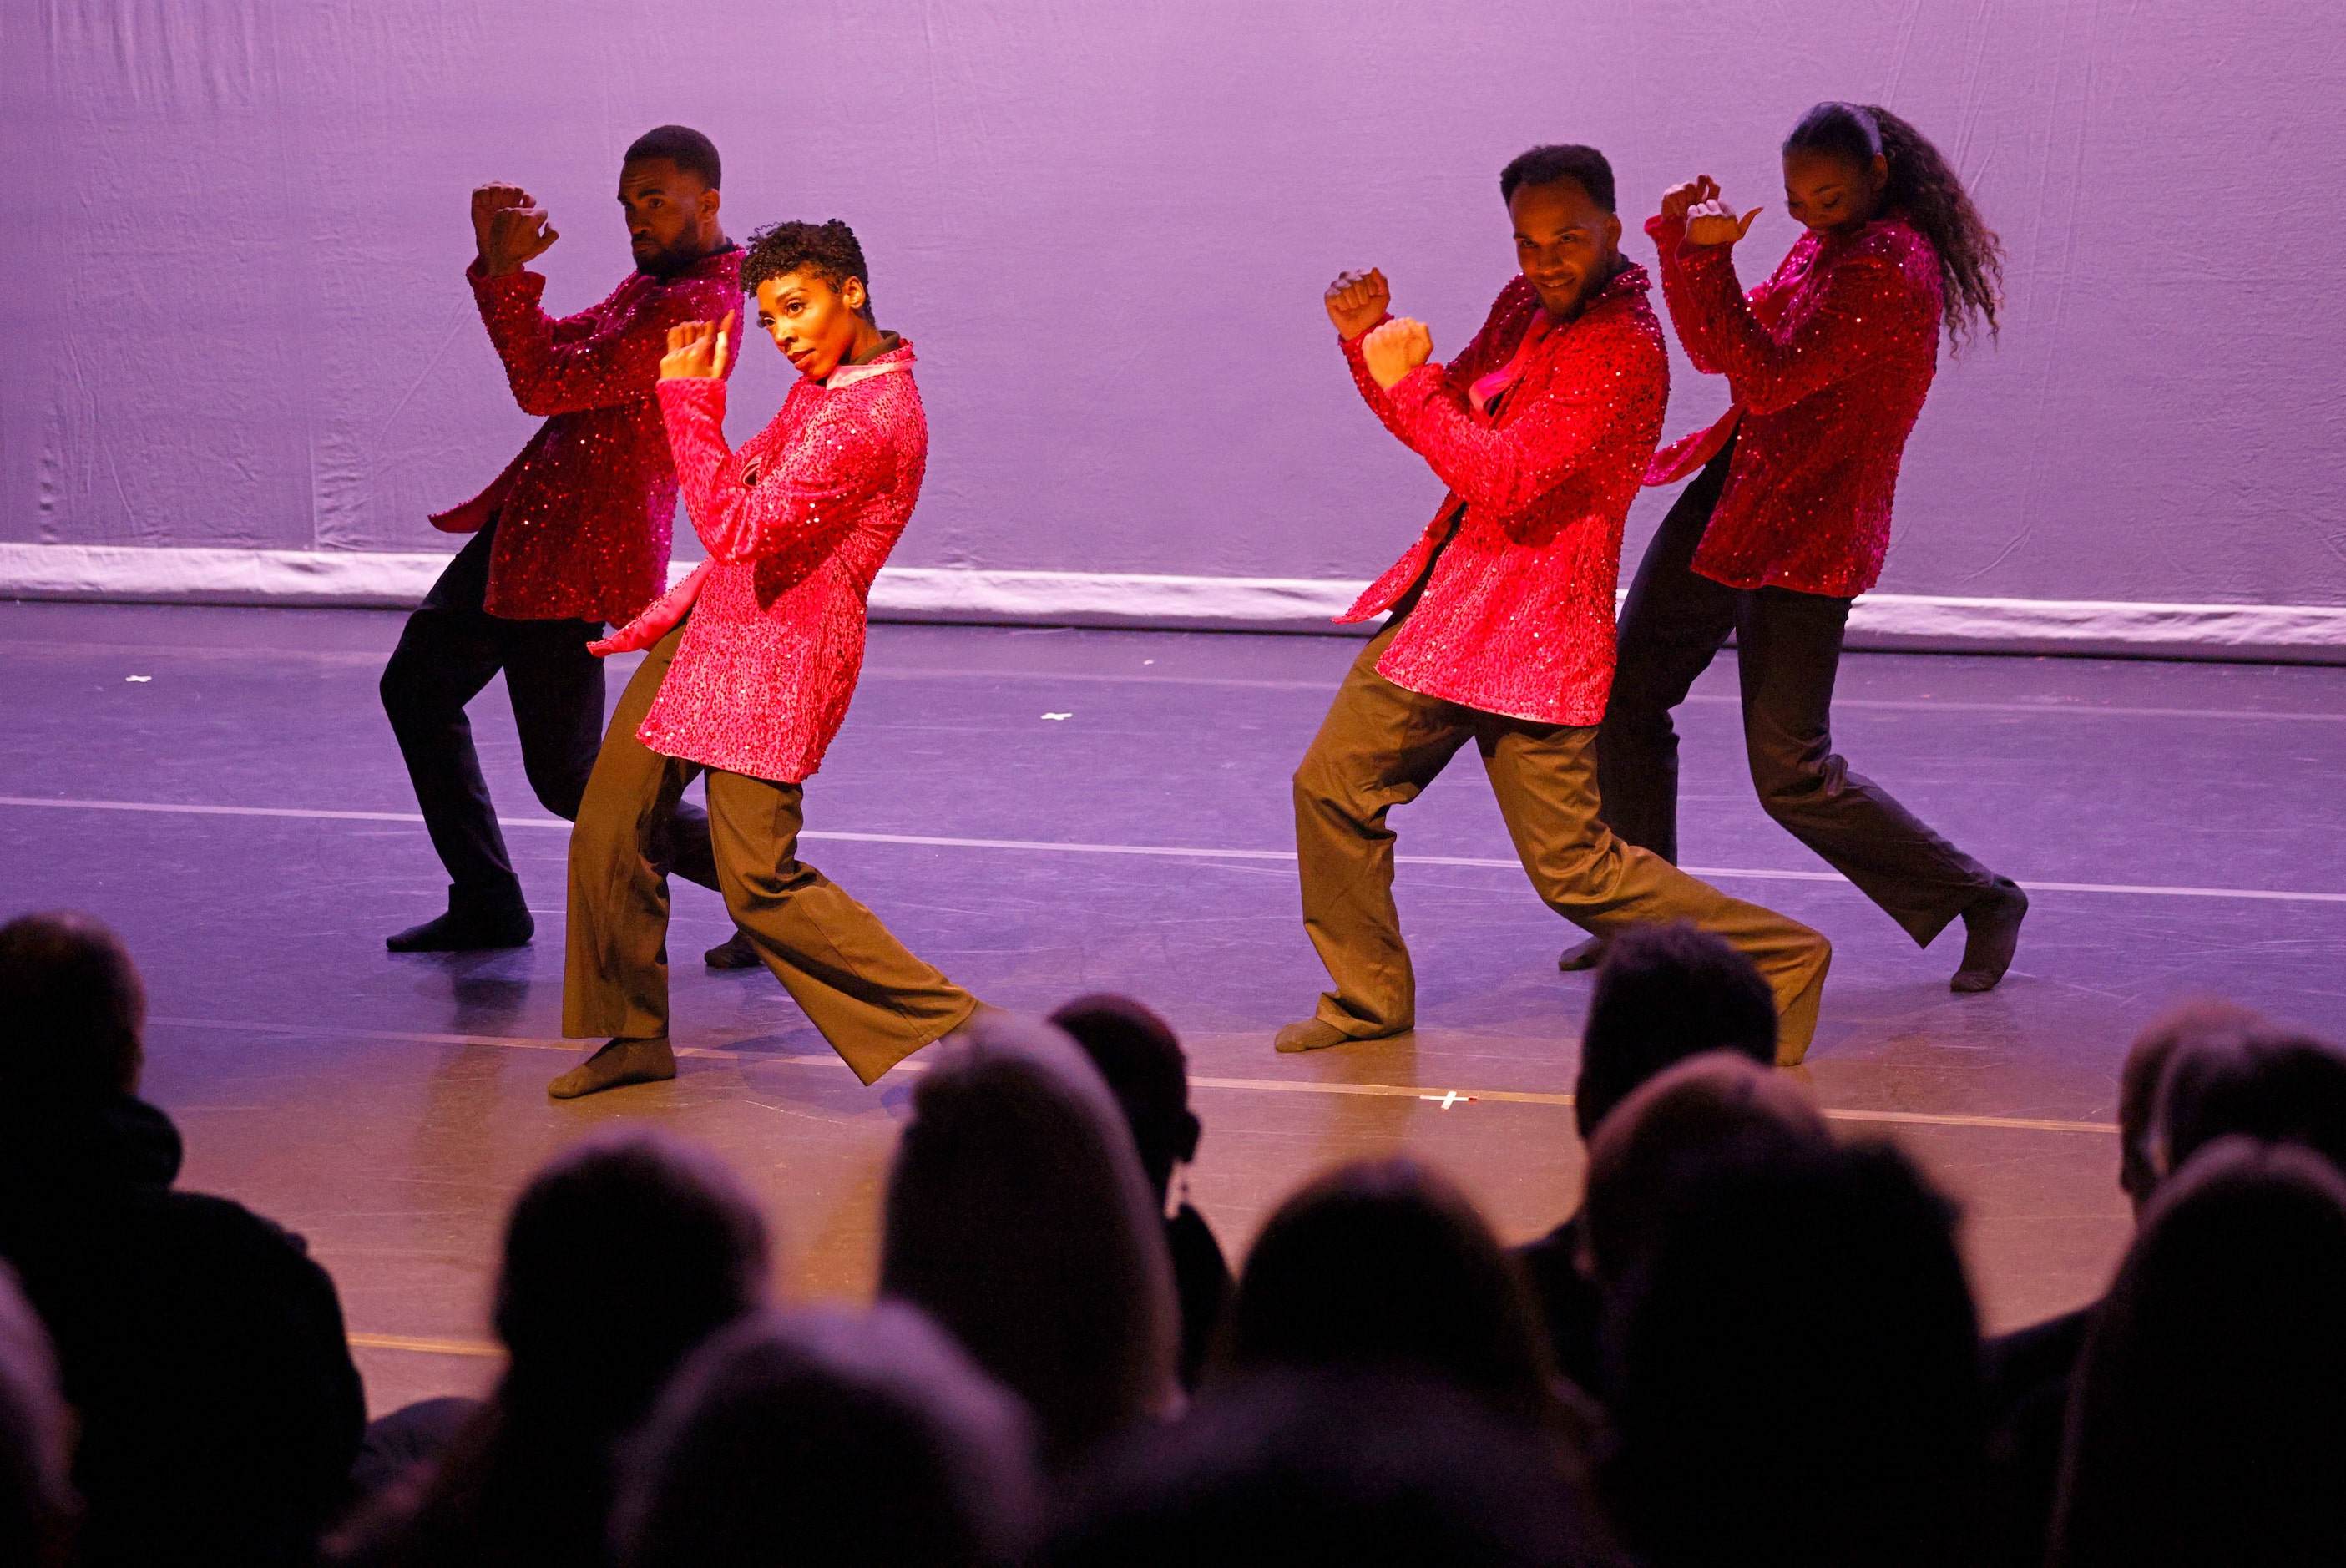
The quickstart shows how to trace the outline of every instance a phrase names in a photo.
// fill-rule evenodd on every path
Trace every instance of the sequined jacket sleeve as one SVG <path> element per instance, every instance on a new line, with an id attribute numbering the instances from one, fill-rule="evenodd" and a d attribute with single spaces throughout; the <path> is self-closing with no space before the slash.
<path id="1" fill-rule="evenodd" d="M 1488 512 L 1505 526 L 1541 496 L 1554 490 L 1604 443 L 1626 405 L 1617 387 L 1606 377 L 1555 376 L 1502 425 L 1475 419 L 1443 369 L 1428 363 L 1403 378 L 1390 392 L 1399 434 L 1467 506 Z"/>
<path id="2" fill-rule="evenodd" d="M 1656 242 L 1665 300 L 1678 337 L 1695 370 L 1705 374 L 1721 374 L 1725 369 L 1715 344 L 1718 313 L 1703 308 L 1707 297 L 1685 271 L 1689 260 L 1719 248 L 1691 248 L 1685 245 L 1685 225 L 1658 215 L 1647 222 L 1646 231 Z M 1763 324 L 1772 320 L 1776 311 L 1770 299 L 1804 269 L 1816 245 L 1812 237 L 1803 236 L 1768 280 L 1743 296 L 1750 317 Z"/>
<path id="3" fill-rule="evenodd" d="M 1665 297 L 1691 357 L 1727 376 L 1734 401 L 1749 413 L 1777 413 L 1834 383 L 1862 372 L 1879 359 L 1901 351 L 1909 334 L 1887 330 L 1928 307 L 1893 258 L 1860 247 L 1832 260 L 1810 305 L 1780 333 L 1766 327 L 1736 277 L 1730 245 L 1691 248 L 1664 264 Z"/>
<path id="4" fill-rule="evenodd" d="M 731 563 L 757 560 L 789 549 L 822 548 L 851 529 L 862 503 L 884 484 L 892 465 L 892 448 L 852 414 L 831 419 L 821 440 L 793 441 L 772 453 L 771 465 L 749 483 L 739 473 L 722 433 L 726 392 L 721 381 L 680 378 L 658 382 L 658 394 L 688 515 L 712 560 Z"/>
<path id="5" fill-rule="evenodd" d="M 486 330 L 504 364 L 515 399 L 524 413 L 545 417 L 620 405 L 653 393 L 668 328 L 685 321 L 721 315 L 728 307 L 728 291 L 719 287 L 663 289 L 650 309 L 635 312 L 623 308 L 623 296 L 641 284 L 630 278 L 612 298 L 575 316 L 554 320 L 539 307 L 546 279 L 529 271 L 490 276 L 474 270 L 467 272 Z"/>
<path id="6" fill-rule="evenodd" d="M 1529 292 L 1529 284 L 1520 277 L 1504 290 L 1473 341 L 1443 370 L 1443 384 L 1462 399 L 1474 380 L 1500 363 L 1520 337 L 1505 330 L 1518 312 L 1519 296 Z M 1377 384 L 1366 368 L 1362 347 L 1367 334 L 1393 318 L 1389 311 L 1361 333 L 1340 343 L 1358 392 L 1392 433 L 1407 443 L 1410 434 L 1397 419 L 1391 395 Z"/>

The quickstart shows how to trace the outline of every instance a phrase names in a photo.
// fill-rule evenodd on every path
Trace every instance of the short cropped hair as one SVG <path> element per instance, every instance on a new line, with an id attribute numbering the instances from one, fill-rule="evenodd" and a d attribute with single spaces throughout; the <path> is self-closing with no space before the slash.
<path id="1" fill-rule="evenodd" d="M 1189 1105 L 1186 1055 L 1174 1031 L 1157 1013 L 1131 998 L 1107 993 L 1080 996 L 1052 1013 L 1049 1021 L 1072 1035 L 1107 1081 L 1131 1127 L 1145 1172 L 1161 1204 L 1168 1188 L 1174 1166 L 1195 1158 L 1201 1128 Z"/>
<path id="2" fill-rule="evenodd" d="M 1576 183 L 1596 202 L 1609 213 L 1617 210 L 1615 174 L 1606 158 L 1595 148 L 1575 144 L 1538 146 L 1525 151 L 1507 164 L 1500 177 L 1503 202 L 1511 201 L 1517 189 L 1526 186 L 1539 186 L 1567 180 Z"/>
<path id="3" fill-rule="evenodd" d="M 7 1068 L 13 1092 L 75 1099 L 135 1091 L 142 1065 L 146 998 L 139 973 L 121 939 L 101 921 L 75 911 L 26 913 L 0 927 L 0 997 L 5 997 L 15 1044 Z"/>
<path id="4" fill-rule="evenodd" d="M 871 320 L 870 279 L 864 254 L 852 228 L 840 219 L 818 224 L 801 221 L 781 221 L 752 231 L 740 270 L 743 293 L 752 295 L 763 281 L 801 270 L 809 271 L 838 290 L 852 277 L 863 284 L 867 300 L 862 314 Z"/>
<path id="5" fill-rule="evenodd" d="M 1581 1064 L 1576 1087 L 1576 1119 L 1584 1140 L 1637 1087 L 1674 1064 L 1715 1050 L 1732 1050 L 1762 1065 L 1773 1065 L 1779 1022 L 1773 995 L 1750 962 L 1719 937 L 1684 921 L 1634 926 L 1613 938 L 1597 974 L 1583 1031 Z"/>
<path id="6" fill-rule="evenodd" d="M 2296 1144 L 2310 1148 L 2346 1170 L 2346 1053 L 2329 1042 L 2270 1024 L 2239 1038 L 2214 1038 L 2186 1044 L 2173 1054 L 2161 1077 L 2149 1143 L 2161 1178 L 2177 1172 L 2202 1148 L 2226 1136 L 2243 1135 L 2261 1142 Z"/>
<path id="7" fill-rule="evenodd" d="M 629 145 L 623 158 L 623 165 L 648 159 L 668 159 L 680 169 L 696 174 L 710 190 L 721 188 L 721 166 L 719 153 L 709 137 L 696 129 L 678 125 L 662 125 L 645 133 Z"/>

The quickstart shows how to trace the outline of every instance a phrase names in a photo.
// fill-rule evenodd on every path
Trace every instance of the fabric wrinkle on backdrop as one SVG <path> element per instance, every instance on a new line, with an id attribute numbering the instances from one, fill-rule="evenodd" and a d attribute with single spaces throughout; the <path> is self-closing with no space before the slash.
<path id="1" fill-rule="evenodd" d="M 2346 418 L 2330 362 L 2346 331 L 2346 297 L 2301 262 L 2270 196 L 2346 158 L 2346 61 L 2329 6 L 2110 8 L 2068 0 L 1970 11 L 1911 5 L 1751 11 L 1702 5 L 1463 0 L 1368 13 L 1333 0 L 1045 8 L 981 5 L 793 8 L 787 28 L 763 5 L 573 5 L 31 0 L 0 10 L 0 126 L 41 191 L 2 232 L 11 278 L 0 382 L 0 542 L 382 551 L 446 549 L 424 516 L 480 487 L 526 437 L 464 289 L 469 188 L 490 177 L 519 180 L 547 204 L 563 239 L 540 262 L 557 311 L 598 300 L 627 261 L 614 198 L 619 149 L 648 126 L 677 119 L 709 131 L 726 157 L 728 224 L 844 216 L 886 261 L 873 285 L 882 321 L 920 341 L 934 428 L 933 479 L 898 565 L 1357 580 L 1398 552 L 1438 496 L 1434 481 L 1369 422 L 1331 362 L 1319 291 L 1341 268 L 1379 264 L 1447 356 L 1510 274 L 1496 171 L 1534 142 L 1591 141 L 1619 168 L 1630 258 L 1653 261 L 1637 229 L 1668 183 L 1708 171 L 1739 205 L 1765 204 L 1739 268 L 1763 277 L 1790 244 L 1775 148 L 1801 109 L 1827 96 L 1891 104 L 1949 151 L 2009 249 L 2004 342 L 1945 364 L 1904 469 L 1884 592 L 2141 601 L 2346 605 L 2346 528 L 2333 502 Z M 1675 350 L 1668 438 L 1708 423 L 1725 401 Z M 752 355 L 737 392 L 743 410 L 778 405 L 788 367 Z M 1628 530 L 1632 559 L 1668 504 L 1669 491 L 1642 497 Z"/>

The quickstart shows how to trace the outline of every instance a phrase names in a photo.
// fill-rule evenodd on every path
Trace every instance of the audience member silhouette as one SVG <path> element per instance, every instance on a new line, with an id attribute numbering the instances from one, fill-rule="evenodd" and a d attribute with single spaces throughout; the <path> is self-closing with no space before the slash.
<path id="1" fill-rule="evenodd" d="M 1606 943 L 1584 1027 L 1575 1100 L 1576 1126 L 1585 1143 L 1617 1105 L 1642 1083 L 1678 1062 L 1712 1051 L 1731 1050 L 1766 1065 L 1775 1059 L 1778 1019 L 1772 993 L 1749 960 L 1720 939 L 1685 921 L 1635 927 Z M 1577 1211 L 1546 1235 L 1519 1248 L 1520 1262 L 1541 1310 L 1553 1359 L 1561 1371 L 1585 1388 L 1593 1387 L 1600 1373 L 1597 1340 L 1602 1299 L 1576 1263 L 1584 1245 Z"/>
<path id="2" fill-rule="evenodd" d="M 1189 1105 L 1186 1056 L 1173 1030 L 1156 1012 L 1127 997 L 1106 993 L 1082 996 L 1054 1012 L 1049 1021 L 1068 1033 L 1097 1068 L 1124 1112 L 1160 1215 L 1166 1212 L 1175 1170 L 1194 1161 L 1202 1128 Z M 1185 1196 L 1165 1223 L 1181 1322 L 1180 1377 L 1185 1389 L 1197 1388 L 1212 1339 L 1234 1286 L 1231 1271 L 1212 1229 Z"/>
<path id="3" fill-rule="evenodd" d="M 679 1370 L 646 1433 L 616 1512 L 621 1568 L 1004 1568 L 1021 1558 L 1036 1524 L 1038 1502 L 1030 1426 L 1023 1406 L 914 1308 L 886 1302 L 866 1316 L 824 1311 L 759 1314 L 713 1337 Z"/>
<path id="4" fill-rule="evenodd" d="M 586 1140 L 541 1170 L 516 1200 L 506 1228 L 494 1319 L 510 1362 L 495 1392 L 438 1463 L 349 1533 L 346 1561 L 405 1568 L 459 1568 L 523 1563 L 554 1568 L 589 1568 L 609 1561 L 608 1514 L 617 1448 L 640 1424 L 672 1370 L 699 1342 L 762 1301 L 768 1266 L 767 1231 L 759 1211 L 719 1161 L 658 1133 L 627 1131 Z"/>
<path id="5" fill-rule="evenodd" d="M 1035 1561 L 1045 1568 L 1607 1568 L 1624 1563 L 1586 1497 L 1558 1467 L 1545 1439 L 1443 1379 L 1324 1366 L 1257 1373 L 1230 1382 L 1216 1379 L 1181 1422 L 1137 1434 L 1111 1455 L 1070 1503 L 1054 1537 Z"/>
<path id="6" fill-rule="evenodd" d="M 1985 1341 L 1983 1349 L 1984 1387 L 1994 1494 L 1992 1561 L 2002 1568 L 2042 1568 L 2055 1498 L 2072 1373 L 2081 1354 L 2097 1301 Z M 2118 1185 L 2139 1217 L 2157 1181 L 2155 1114 L 2166 1066 L 2181 1051 L 2220 1046 L 2273 1032 L 2263 1015 L 2229 1002 L 2201 997 L 2177 1005 L 2154 1021 L 2133 1043 L 2121 1068 L 2118 1102 Z"/>
<path id="7" fill-rule="evenodd" d="M 2229 1137 L 2211 1145 L 2163 1181 L 2095 1322 L 2076 1375 L 2049 1562 L 2053 1568 L 2277 1568 L 2346 1563 L 2346 1181 L 2331 1163 L 2302 1148 Z"/>
<path id="8" fill-rule="evenodd" d="M 1723 1146 L 1736 1145 L 1756 1156 L 1774 1147 L 1793 1153 L 1831 1146 L 1830 1129 L 1805 1093 L 1787 1078 L 1738 1053 L 1719 1050 L 1681 1062 L 1641 1085 L 1604 1119 L 1590 1144 L 1581 1227 L 1583 1271 L 1601 1293 L 1618 1290 L 1662 1222 L 1673 1184 L 1685 1165 Z"/>
<path id="9" fill-rule="evenodd" d="M 305 1562 L 347 1475 L 365 1415 L 334 1284 L 297 1237 L 229 1199 L 174 1190 L 183 1146 L 168 1117 L 136 1096 L 144 1063 L 145 991 L 128 952 L 111 930 L 81 914 L 23 915 L 0 928 L 0 996 L 10 1020 L 6 1092 L 0 1095 L 0 1257 L 12 1264 L 54 1342 L 65 1394 L 79 1420 L 73 1480 L 86 1509 L 78 1550 L 86 1568 L 161 1563 L 256 1568 Z"/>
<path id="10" fill-rule="evenodd" d="M 26 1565 L 29 1568 L 62 1568 L 72 1561 L 73 1530 L 78 1508 L 69 1478 L 70 1414 L 66 1407 L 51 1344 L 38 1316 L 22 1293 L 13 1270 L 0 1262 L 0 1563 Z"/>
<path id="11" fill-rule="evenodd" d="M 2161 1075 L 2151 1143 L 2154 1167 L 2160 1179 L 2186 1165 L 2199 1150 L 2222 1138 L 2241 1135 L 2261 1142 L 2300 1144 L 2346 1170 L 2346 1052 L 2326 1042 L 2274 1025 L 2233 1038 L 2191 1041 L 2177 1051 Z"/>
<path id="12" fill-rule="evenodd" d="M 1178 1400 L 1175 1370 L 1178 1332 L 1167 1247 L 1129 1130 L 1101 1075 L 1064 1032 L 1043 1022 L 985 1011 L 949 1042 L 917 1084 L 886 1193 L 880 1290 L 922 1308 L 957 1339 L 981 1366 L 1025 1399 L 1035 1417 L 1046 1465 L 1067 1468 L 1119 1429 Z"/>
<path id="13" fill-rule="evenodd" d="M 1307 1184 L 1286 1200 L 1267 1222 L 1247 1257 L 1219 1343 L 1219 1374 L 1241 1375 L 1279 1368 L 1331 1368 L 1445 1377 L 1504 1417 L 1528 1423 L 1556 1423 L 1561 1414 L 1532 1303 L 1513 1262 L 1469 1199 L 1453 1183 L 1410 1159 L 1395 1158 L 1343 1166 Z"/>
<path id="14" fill-rule="evenodd" d="M 1609 1300 L 1606 1331 L 1611 1438 L 1599 1474 L 1627 1545 L 1653 1568 L 1931 1568 L 1975 1561 L 1984 1465 L 1974 1311 L 1953 1241 L 1952 1212 L 1903 1156 L 1887 1147 L 1790 1149 L 1773 1138 L 1734 1141 L 1684 1166 L 1624 1288 Z"/>

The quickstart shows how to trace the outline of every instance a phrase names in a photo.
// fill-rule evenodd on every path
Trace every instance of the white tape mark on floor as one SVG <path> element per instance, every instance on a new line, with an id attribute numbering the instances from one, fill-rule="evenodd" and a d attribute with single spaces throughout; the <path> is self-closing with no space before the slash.
<path id="1" fill-rule="evenodd" d="M 1293 851 L 1208 847 L 1129 845 L 808 830 L 801 836 L 809 840 L 1000 850 L 1293 863 Z M 417 813 L 0 796 L 0 807 L 41 808 L 262 818 L 423 823 Z M 2028 891 L 2346 904 L 2346 892 L 2055 881 L 2018 878 Z M 1833 871 L 1688 866 L 1688 873 L 1708 879 L 1836 883 L 1844 880 Z M 1519 871 L 1519 862 L 1510 859 L 1403 855 L 1395 858 L 1404 864 Z M 499 818 L 505 828 L 569 830 L 571 823 L 557 818 Z"/>

